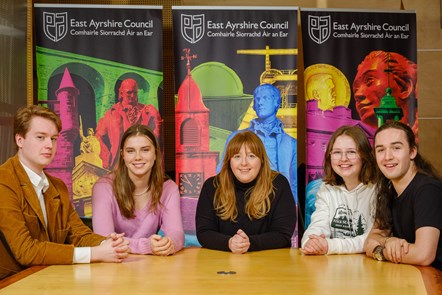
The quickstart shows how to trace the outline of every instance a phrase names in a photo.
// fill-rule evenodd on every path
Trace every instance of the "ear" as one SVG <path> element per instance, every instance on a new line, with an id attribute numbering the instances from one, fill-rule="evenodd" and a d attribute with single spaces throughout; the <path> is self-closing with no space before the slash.
<path id="1" fill-rule="evenodd" d="M 417 148 L 416 146 L 410 149 L 410 159 L 413 160 L 414 160 L 417 155 Z"/>
<path id="2" fill-rule="evenodd" d="M 23 144 L 23 140 L 24 140 L 23 136 L 22 136 L 18 134 L 16 134 L 15 137 L 16 145 L 20 148 L 22 148 Z"/>
<path id="3" fill-rule="evenodd" d="M 312 92 L 312 98 L 316 100 L 320 100 L 319 94 L 317 89 L 314 89 Z"/>
<path id="4" fill-rule="evenodd" d="M 399 97 L 401 100 L 405 100 L 406 99 L 411 95 L 414 90 L 413 88 L 414 88 L 411 80 L 408 80 L 404 86 L 400 89 Z"/>

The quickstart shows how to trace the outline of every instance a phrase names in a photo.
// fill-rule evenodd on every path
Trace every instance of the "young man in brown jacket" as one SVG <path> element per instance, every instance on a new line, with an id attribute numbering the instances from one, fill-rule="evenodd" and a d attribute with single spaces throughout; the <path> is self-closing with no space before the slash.
<path id="1" fill-rule="evenodd" d="M 38 106 L 31 106 L 20 109 L 16 114 L 14 122 L 14 129 L 15 141 L 18 148 L 17 154 L 6 161 L 0 168 L 0 279 L 4 278 L 32 265 L 70 264 L 75 263 L 106 262 L 120 262 L 128 256 L 129 250 L 128 241 L 124 239 L 123 234 L 112 234 L 107 238 L 93 233 L 80 219 L 71 203 L 66 185 L 59 179 L 51 176 L 42 170 L 52 162 L 56 152 L 58 136 L 61 129 L 61 122 L 58 116 L 49 109 Z"/>

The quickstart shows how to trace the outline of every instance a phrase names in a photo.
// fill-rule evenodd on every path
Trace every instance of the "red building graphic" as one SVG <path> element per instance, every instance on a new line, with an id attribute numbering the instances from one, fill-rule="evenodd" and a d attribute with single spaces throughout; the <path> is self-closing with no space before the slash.
<path id="1" fill-rule="evenodd" d="M 59 87 L 56 91 L 57 101 L 39 101 L 39 104 L 46 103 L 52 107 L 54 111 L 58 114 L 62 121 L 62 130 L 60 133 L 57 146 L 57 152 L 53 161 L 45 170 L 50 174 L 62 179 L 67 186 L 71 197 L 72 197 L 72 172 L 75 165 L 74 150 L 74 142 L 78 136 L 79 132 L 78 109 L 78 104 L 77 100 L 80 93 L 74 84 L 68 68 L 66 67 Z"/>
<path id="2" fill-rule="evenodd" d="M 178 99 L 175 110 L 176 128 L 176 180 L 180 191 L 183 222 L 186 233 L 195 233 L 195 211 L 198 198 L 203 182 L 208 178 L 216 174 L 216 167 L 219 157 L 219 152 L 210 152 L 210 141 L 209 120 L 210 110 L 204 105 L 200 89 L 192 77 L 190 71 L 190 63 L 192 59 L 196 58 L 196 55 L 190 55 L 190 49 L 184 49 L 185 55 L 182 59 L 187 59 L 187 75 L 180 87 L 178 91 Z"/>

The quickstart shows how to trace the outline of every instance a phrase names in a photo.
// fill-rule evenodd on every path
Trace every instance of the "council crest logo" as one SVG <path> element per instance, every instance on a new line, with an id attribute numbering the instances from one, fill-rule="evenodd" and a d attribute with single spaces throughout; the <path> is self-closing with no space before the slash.
<path id="1" fill-rule="evenodd" d="M 68 29 L 68 17 L 67 12 L 57 13 L 43 12 L 43 25 L 44 33 L 48 39 L 52 40 L 53 42 L 57 42 L 61 40 L 66 36 Z"/>
<path id="2" fill-rule="evenodd" d="M 205 29 L 205 24 L 204 20 L 205 18 L 204 14 L 198 15 L 191 15 L 181 14 L 181 33 L 184 39 L 192 44 L 193 44 L 201 40 L 204 35 Z"/>
<path id="3" fill-rule="evenodd" d="M 324 43 L 330 37 L 331 33 L 331 17 L 329 16 L 313 16 L 309 15 L 308 20 L 308 32 L 310 37 L 315 43 L 320 44 Z"/>

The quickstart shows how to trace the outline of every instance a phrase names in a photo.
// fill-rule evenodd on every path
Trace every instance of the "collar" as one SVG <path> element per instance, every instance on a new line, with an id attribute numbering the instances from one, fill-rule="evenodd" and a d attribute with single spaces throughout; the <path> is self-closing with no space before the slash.
<path id="1" fill-rule="evenodd" d="M 40 175 L 36 173 L 28 167 L 22 162 L 20 161 L 23 167 L 31 182 L 37 191 L 41 191 L 40 190 L 44 193 L 49 187 L 49 183 L 47 178 L 43 171 L 41 175 Z"/>
<path id="2" fill-rule="evenodd" d="M 363 188 L 365 187 L 363 186 L 365 186 L 363 182 L 360 182 L 356 187 L 351 190 L 348 190 L 345 185 L 346 184 L 343 184 L 339 186 L 340 190 L 344 191 L 345 192 L 351 193 L 352 192 L 357 192 Z"/>
<path id="3" fill-rule="evenodd" d="M 238 180 L 235 176 L 233 176 L 234 182 L 236 189 L 242 191 L 246 191 L 256 185 L 257 181 L 257 178 L 256 178 L 252 181 L 248 183 L 243 183 Z"/>
<path id="4" fill-rule="evenodd" d="M 250 122 L 250 129 L 258 131 L 260 131 L 265 134 L 279 134 L 284 132 L 283 129 L 283 124 L 280 120 L 276 118 L 276 120 L 266 124 L 262 123 L 257 119 L 255 119 Z"/>

